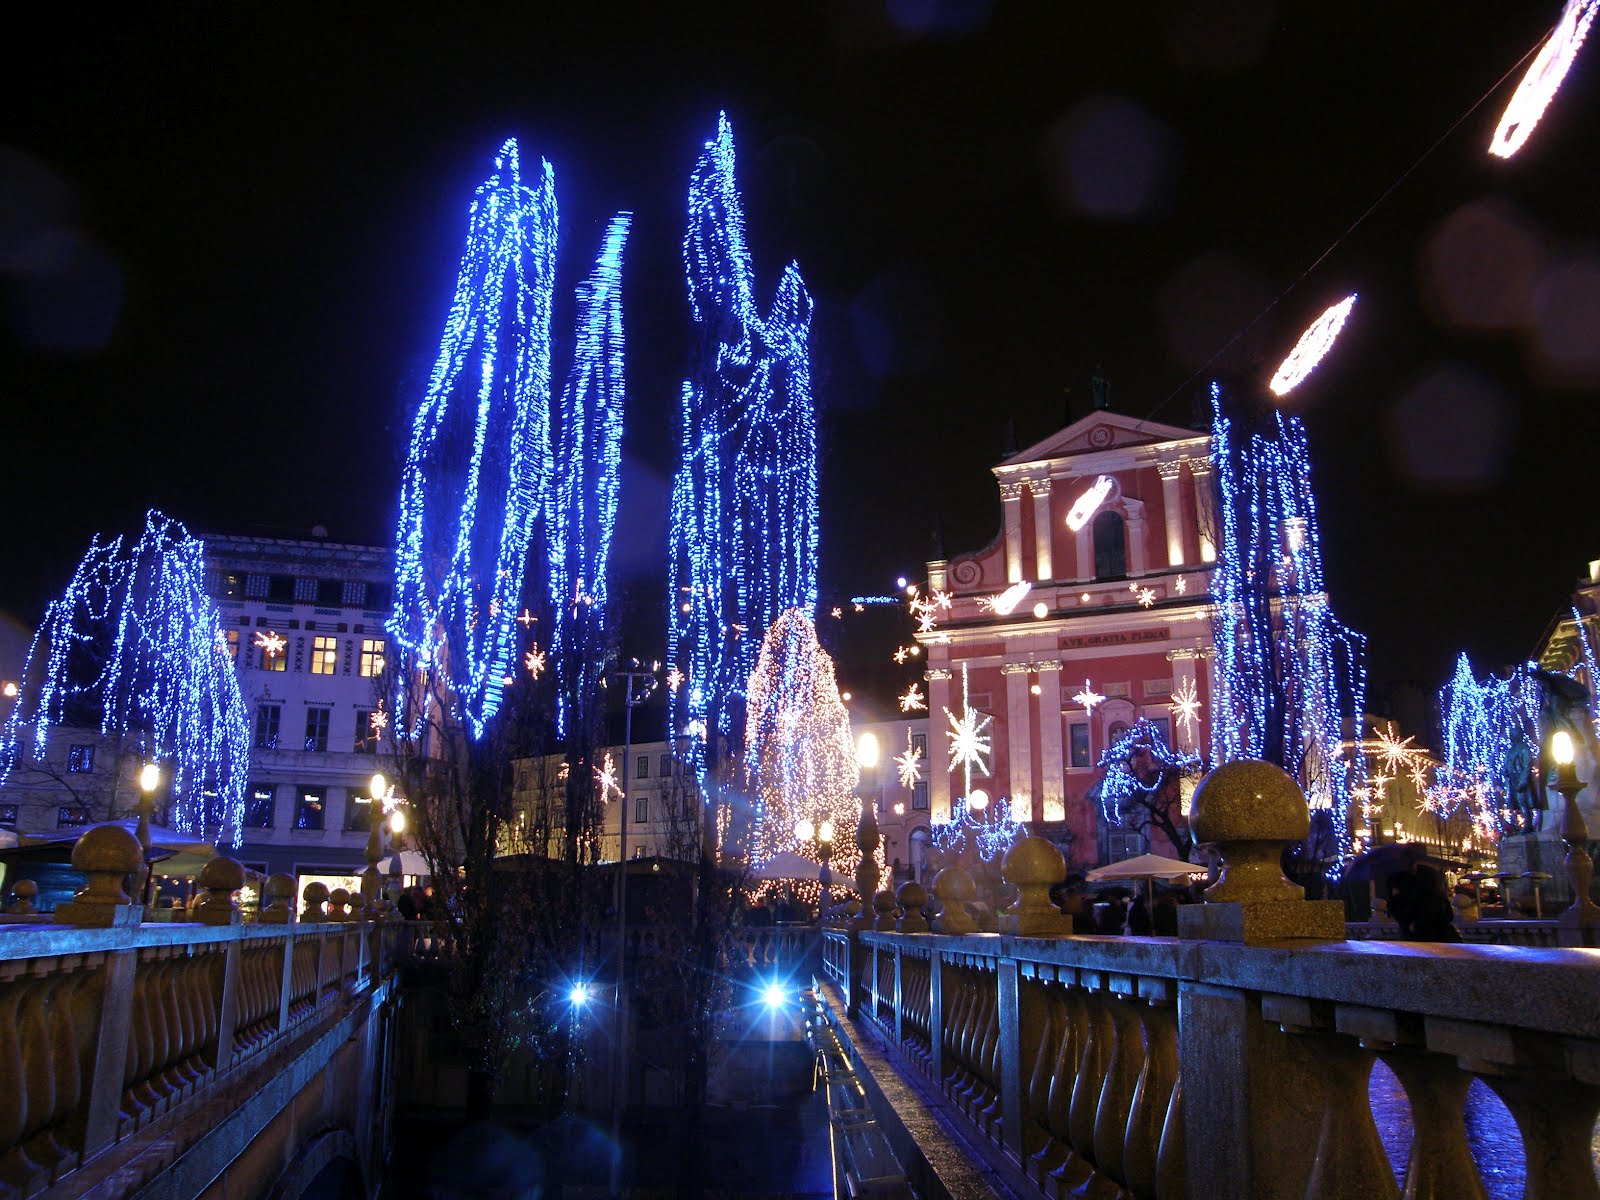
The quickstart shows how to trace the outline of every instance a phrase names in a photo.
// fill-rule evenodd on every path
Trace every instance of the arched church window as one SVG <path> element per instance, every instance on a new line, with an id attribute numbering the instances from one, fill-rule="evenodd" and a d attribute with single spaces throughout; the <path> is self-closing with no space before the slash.
<path id="1" fill-rule="evenodd" d="M 1125 577 L 1127 573 L 1127 552 L 1124 520 L 1118 512 L 1104 511 L 1096 517 L 1093 524 L 1093 541 L 1096 579 L 1112 579 Z"/>

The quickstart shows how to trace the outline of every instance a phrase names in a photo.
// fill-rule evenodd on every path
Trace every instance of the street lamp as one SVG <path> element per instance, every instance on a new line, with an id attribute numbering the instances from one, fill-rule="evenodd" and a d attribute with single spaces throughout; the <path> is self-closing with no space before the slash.
<path id="1" fill-rule="evenodd" d="M 1551 738 L 1550 753 L 1556 765 L 1555 786 L 1563 797 L 1564 804 L 1559 833 L 1567 849 L 1564 864 L 1567 876 L 1575 892 L 1574 902 L 1562 915 L 1562 920 L 1582 926 L 1600 924 L 1600 906 L 1595 905 L 1589 894 L 1594 865 L 1587 851 L 1588 832 L 1586 822 L 1577 803 L 1577 796 L 1584 786 L 1577 778 L 1574 765 L 1575 749 L 1571 736 L 1565 731 L 1556 731 Z"/>
<path id="2" fill-rule="evenodd" d="M 368 866 L 362 875 L 362 894 L 369 911 L 375 911 L 372 907 L 382 894 L 382 882 L 377 865 L 383 855 L 383 830 L 386 823 L 391 833 L 390 848 L 392 855 L 396 849 L 395 839 L 405 830 L 406 822 L 403 812 L 397 807 L 403 801 L 396 796 L 394 788 L 382 772 L 376 772 L 369 781 L 369 836 L 365 852 Z"/>
<path id="3" fill-rule="evenodd" d="M 830 861 L 835 830 L 831 820 L 825 816 L 815 825 L 809 818 L 802 817 L 797 822 L 794 831 L 797 843 L 802 845 L 814 841 L 821 865 L 818 877 L 820 886 L 819 921 L 829 906 L 829 889 L 831 881 Z"/>
<path id="4" fill-rule="evenodd" d="M 150 901 L 152 837 L 150 823 L 153 815 L 154 795 L 161 782 L 160 767 L 154 762 L 146 762 L 139 772 L 140 801 L 139 814 L 135 835 L 141 846 L 141 852 L 144 863 L 138 883 L 138 897 L 140 905 L 147 905 Z"/>

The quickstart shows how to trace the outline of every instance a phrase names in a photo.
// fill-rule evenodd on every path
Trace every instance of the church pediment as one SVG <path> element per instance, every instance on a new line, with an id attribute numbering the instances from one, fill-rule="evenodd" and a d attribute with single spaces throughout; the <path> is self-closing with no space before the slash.
<path id="1" fill-rule="evenodd" d="M 1205 433 L 1148 420 L 1142 420 L 1104 410 L 1097 410 L 1005 460 L 1000 466 L 1014 466 L 1092 453 L 1208 438 Z"/>

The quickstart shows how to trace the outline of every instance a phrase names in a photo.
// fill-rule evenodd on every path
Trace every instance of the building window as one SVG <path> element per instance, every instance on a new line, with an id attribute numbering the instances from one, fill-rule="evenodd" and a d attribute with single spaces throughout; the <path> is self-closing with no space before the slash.
<path id="1" fill-rule="evenodd" d="M 649 778 L 649 757 L 646 755 L 639 755 L 636 759 L 636 773 L 635 778 L 641 780 Z"/>
<path id="2" fill-rule="evenodd" d="M 266 598 L 269 592 L 269 577 L 264 574 L 249 574 L 246 578 L 246 598 L 261 599 Z"/>
<path id="3" fill-rule="evenodd" d="M 1128 731 L 1127 723 L 1120 721 L 1114 721 L 1107 730 L 1106 739 L 1107 746 L 1114 746 L 1119 739 Z"/>
<path id="4" fill-rule="evenodd" d="M 225 633 L 227 651 L 231 662 L 237 663 L 239 648 L 239 635 L 237 629 L 227 629 Z"/>
<path id="5" fill-rule="evenodd" d="M 350 789 L 347 793 L 345 829 L 349 831 L 370 832 L 375 810 L 381 810 L 381 805 L 375 805 L 369 796 L 361 795 Z"/>
<path id="6" fill-rule="evenodd" d="M 1124 522 L 1121 515 L 1111 510 L 1098 514 L 1093 523 L 1093 542 L 1096 579 L 1117 579 L 1127 576 L 1127 554 Z"/>
<path id="7" fill-rule="evenodd" d="M 648 797 L 644 795 L 636 796 L 633 820 L 636 825 L 645 825 L 649 823 L 648 806 Z"/>
<path id="8" fill-rule="evenodd" d="M 1147 852 L 1149 848 L 1145 836 L 1142 832 L 1112 825 L 1102 819 L 1099 825 L 1100 858 L 1102 863 L 1109 864 L 1136 857 Z"/>
<path id="9" fill-rule="evenodd" d="M 1091 767 L 1090 729 L 1087 723 L 1074 722 L 1069 724 L 1070 762 L 1071 767 Z"/>
<path id="10" fill-rule="evenodd" d="M 913 752 L 920 751 L 923 758 L 926 759 L 927 747 L 927 733 L 913 733 L 910 738 L 910 742 Z"/>
<path id="11" fill-rule="evenodd" d="M 353 749 L 355 753 L 373 754 L 377 753 L 379 739 L 377 730 L 372 725 L 372 710 L 357 709 L 355 713 L 355 725 Z"/>
<path id="12" fill-rule="evenodd" d="M 318 581 L 313 578 L 298 577 L 294 580 L 293 593 L 293 599 L 298 602 L 310 602 L 316 599 Z"/>
<path id="13" fill-rule="evenodd" d="M 359 672 L 362 677 L 374 677 L 380 675 L 384 669 L 386 645 L 384 639 L 363 639 L 359 667 Z"/>
<path id="14" fill-rule="evenodd" d="M 258 632 L 253 640 L 253 644 L 260 652 L 260 669 L 273 672 L 283 672 L 287 670 L 286 649 L 286 640 L 274 631 L 270 629 L 263 632 Z"/>
<path id="15" fill-rule="evenodd" d="M 243 824 L 249 828 L 272 828 L 274 823 L 275 789 L 274 785 L 254 784 L 249 786 L 246 796 L 245 814 Z"/>
<path id="16" fill-rule="evenodd" d="M 58 816 L 57 825 L 58 829 L 80 828 L 89 825 L 89 816 L 87 810 L 80 806 L 63 806 L 58 809 Z"/>
<path id="17" fill-rule="evenodd" d="M 95 748 L 91 745 L 72 745 L 69 750 L 68 763 L 68 772 L 73 773 L 85 773 L 92 772 L 94 767 L 94 756 Z"/>
<path id="18" fill-rule="evenodd" d="M 928 789 L 928 781 L 918 781 L 912 786 L 912 810 L 925 811 L 929 808 Z"/>
<path id="19" fill-rule="evenodd" d="M 307 708 L 304 746 L 307 751 L 326 752 L 328 743 L 328 734 L 331 712 L 330 708 L 313 706 Z"/>
<path id="20" fill-rule="evenodd" d="M 1170 748 L 1171 744 L 1170 717 L 1164 716 L 1153 716 L 1146 718 L 1160 736 L 1163 744 Z"/>
<path id="21" fill-rule="evenodd" d="M 336 637 L 319 635 L 314 637 L 311 663 L 311 673 L 319 675 L 331 675 L 336 673 L 338 641 Z"/>
<path id="22" fill-rule="evenodd" d="M 15 831 L 19 820 L 19 806 L 15 804 L 0 805 L 0 829 Z"/>
<path id="23" fill-rule="evenodd" d="M 343 582 L 342 593 L 342 606 L 347 607 L 365 607 L 367 587 L 365 581 L 352 580 Z"/>
<path id="24" fill-rule="evenodd" d="M 342 605 L 344 590 L 343 582 L 339 580 L 322 579 L 316 583 L 316 605 L 326 608 L 338 607 Z"/>
<path id="25" fill-rule="evenodd" d="M 257 711 L 255 744 L 257 748 L 271 750 L 277 748 L 280 729 L 281 705 L 259 705 Z"/>
<path id="26" fill-rule="evenodd" d="M 659 758 L 658 773 L 660 777 L 665 778 L 671 774 L 672 768 L 672 755 L 663 753 Z"/>
<path id="27" fill-rule="evenodd" d="M 298 789 L 294 828 L 304 830 L 319 830 L 324 829 L 327 789 L 318 787 L 302 787 Z"/>

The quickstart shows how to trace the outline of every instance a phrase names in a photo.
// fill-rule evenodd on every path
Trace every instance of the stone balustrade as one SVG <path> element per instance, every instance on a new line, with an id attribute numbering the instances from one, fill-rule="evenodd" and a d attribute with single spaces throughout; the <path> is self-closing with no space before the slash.
<path id="1" fill-rule="evenodd" d="M 0 1101 L 0 1197 L 27 1196 L 56 1183 L 102 1152 L 194 1100 L 201 1102 L 217 1081 L 323 1015 L 344 1011 L 358 994 L 371 990 L 386 972 L 385 927 L 371 922 L 241 925 L 224 900 L 216 900 L 209 923 L 137 924 L 110 918 L 91 928 L 32 923 L 0 926 Z M 219 889 L 232 875 L 217 873 Z"/>
<path id="2" fill-rule="evenodd" d="M 1343 916 L 1291 895 L 1272 868 L 1271 840 L 1295 836 L 1286 808 L 1274 814 L 1268 837 L 1251 830 L 1247 812 L 1234 805 L 1215 843 L 1225 856 L 1241 841 L 1250 844 L 1224 902 L 1182 911 L 1180 938 L 920 932 L 926 893 L 900 897 L 899 927 L 825 930 L 821 971 L 854 1021 L 843 1025 L 902 1076 L 931 1090 L 1020 1194 L 1159 1197 L 1483 1197 L 1487 1192 L 1466 1136 L 1463 1101 L 1474 1078 L 1503 1100 L 1523 1138 L 1528 1199 L 1600 1200 L 1591 1145 L 1600 1108 L 1600 957 L 1590 950 L 1343 940 L 1326 934 Z M 1412 1138 L 1404 1180 L 1398 1181 L 1380 1140 L 1369 1100 L 1370 1072 L 1379 1058 L 1392 1070 L 1410 1101 Z M 935 881 L 935 927 L 961 903 L 968 888 L 959 879 Z M 1046 866 L 1031 849 L 1013 882 L 1026 897 Z M 1275 804 L 1274 781 L 1259 775 L 1244 782 Z M 1043 918 L 1036 904 L 1018 903 L 1011 918 Z M 1204 783 L 1195 798 L 1197 829 L 1204 831 Z"/>

